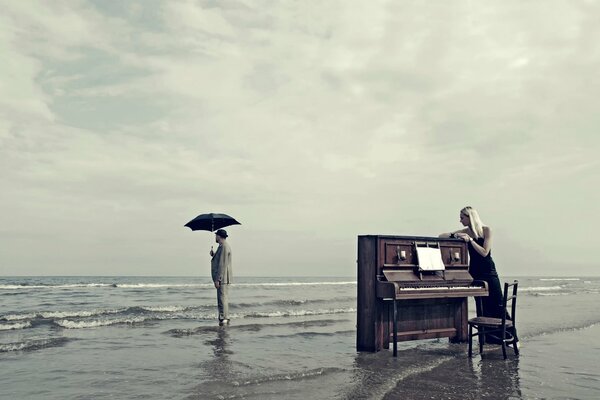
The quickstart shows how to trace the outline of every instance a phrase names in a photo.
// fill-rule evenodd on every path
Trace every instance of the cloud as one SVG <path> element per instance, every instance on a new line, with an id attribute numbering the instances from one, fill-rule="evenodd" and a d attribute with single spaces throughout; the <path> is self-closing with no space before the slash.
<path id="1" fill-rule="evenodd" d="M 251 254 L 274 234 L 273 258 L 286 257 L 287 250 L 307 251 L 331 263 L 331 274 L 353 273 L 354 241 L 357 233 L 436 234 L 455 224 L 455 211 L 467 203 L 477 206 L 500 233 L 544 255 L 560 240 L 546 228 L 552 222 L 577 233 L 563 245 L 571 250 L 590 243 L 595 195 L 590 188 L 599 171 L 596 154 L 600 121 L 595 109 L 599 56 L 593 47 L 600 32 L 592 17 L 598 6 L 583 2 L 542 6 L 540 2 L 483 4 L 464 1 L 453 4 L 378 1 L 366 3 L 327 2 L 318 4 L 233 1 L 154 2 L 148 7 L 145 2 L 99 2 L 9 3 L 0 19 L 0 52 L 3 59 L 0 98 L 0 181 L 6 194 L 0 204 L 9 214 L 0 233 L 13 248 L 0 262 L 31 272 L 39 271 L 36 262 L 54 257 L 55 273 L 78 271 L 75 266 L 87 263 L 86 274 L 100 271 L 107 260 L 130 274 L 157 272 L 179 254 L 184 254 L 173 273 L 192 274 L 196 260 L 181 225 L 200 211 L 225 211 L 243 220 L 238 245 L 249 274 L 283 273 L 280 266 L 266 265 Z M 53 249 L 76 243 L 77 256 L 61 258 L 53 255 Z M 323 268 L 309 265 L 311 257 L 302 255 L 296 263 L 307 262 L 306 272 L 315 273 Z M 594 255 L 581 253 L 581 263 L 593 263 Z M 28 234 L 27 226 L 38 226 L 37 235 Z M 553 213 L 568 209 L 572 219 Z M 27 248 L 39 249 L 24 257 Z M 500 256 L 509 249 L 494 249 Z"/>

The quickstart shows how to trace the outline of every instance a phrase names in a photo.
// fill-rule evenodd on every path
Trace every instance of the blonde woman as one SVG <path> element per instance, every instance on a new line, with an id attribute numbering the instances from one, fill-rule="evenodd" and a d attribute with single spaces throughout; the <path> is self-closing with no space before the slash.
<path id="1" fill-rule="evenodd" d="M 469 267 L 469 271 L 475 280 L 482 280 L 488 282 L 489 296 L 483 298 L 483 310 L 481 310 L 483 316 L 501 318 L 505 311 L 502 306 L 503 295 L 495 265 L 491 255 L 492 239 L 492 232 L 490 228 L 484 225 L 478 213 L 474 208 L 467 206 L 460 211 L 460 222 L 466 228 L 449 233 L 443 233 L 438 237 L 451 238 L 458 238 L 463 240 L 468 243 L 468 249 L 470 258 Z"/>

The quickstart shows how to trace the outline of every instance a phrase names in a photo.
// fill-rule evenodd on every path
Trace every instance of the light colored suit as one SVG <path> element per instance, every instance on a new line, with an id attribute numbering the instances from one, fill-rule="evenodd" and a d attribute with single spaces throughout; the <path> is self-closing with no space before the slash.
<path id="1" fill-rule="evenodd" d="M 211 261 L 211 273 L 213 282 L 220 282 L 220 286 L 217 290 L 217 297 L 219 320 L 229 319 L 228 310 L 228 291 L 232 278 L 231 266 L 232 262 L 232 255 L 230 245 L 224 240 L 219 246 Z"/>
<path id="2" fill-rule="evenodd" d="M 227 242 L 223 241 L 219 246 L 217 250 L 212 258 L 211 263 L 211 271 L 213 283 L 219 281 L 223 284 L 230 284 L 232 279 L 232 266 L 231 268 L 232 261 L 232 257 L 231 248 Z"/>

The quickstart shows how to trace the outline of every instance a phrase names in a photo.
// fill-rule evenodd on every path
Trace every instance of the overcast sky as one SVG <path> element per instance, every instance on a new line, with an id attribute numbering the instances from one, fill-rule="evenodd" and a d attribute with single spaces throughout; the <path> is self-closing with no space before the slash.
<path id="1" fill-rule="evenodd" d="M 597 233 L 600 220 L 599 177 L 600 3 L 591 1 L 263 1 L 37 1 L 1 0 L 0 23 L 0 275 L 174 275 L 209 276 L 209 255 L 213 234 L 184 229 L 183 224 L 202 212 L 225 212 L 243 223 L 229 228 L 236 275 L 302 275 L 353 276 L 356 271 L 356 243 L 358 234 L 434 235 L 459 228 L 458 211 L 467 204 L 476 208 L 494 233 L 493 254 L 501 275 L 599 275 Z"/>

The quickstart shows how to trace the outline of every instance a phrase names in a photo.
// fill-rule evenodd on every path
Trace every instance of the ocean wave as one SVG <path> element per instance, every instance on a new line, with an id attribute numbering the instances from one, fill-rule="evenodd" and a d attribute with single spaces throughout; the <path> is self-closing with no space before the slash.
<path id="1" fill-rule="evenodd" d="M 53 311 L 43 311 L 31 313 L 19 314 L 8 314 L 0 317 L 0 321 L 18 321 L 40 319 L 53 319 L 76 318 L 86 318 L 106 315 L 129 314 L 166 313 L 174 313 L 209 307 L 209 305 L 194 307 L 188 307 L 173 305 L 165 306 L 135 306 L 116 309 L 103 309 L 81 310 Z"/>
<path id="2" fill-rule="evenodd" d="M 0 331 L 13 330 L 18 330 L 27 328 L 32 326 L 31 322 L 21 322 L 23 323 L 5 324 L 0 324 Z"/>
<path id="3" fill-rule="evenodd" d="M 230 303 L 230 308 L 244 308 L 266 306 L 303 306 L 308 304 L 327 303 L 329 304 L 337 302 L 355 302 L 357 297 L 340 297 L 329 299 L 280 299 L 263 302 L 237 303 Z"/>
<path id="4" fill-rule="evenodd" d="M 8 314 L 0 317 L 0 320 L 13 321 L 23 320 L 46 319 L 82 317 L 89 317 L 101 315 L 106 315 L 117 314 L 128 310 L 125 308 L 123 309 L 102 309 L 88 310 L 66 311 L 43 311 L 34 313 L 18 314 Z"/>
<path id="5" fill-rule="evenodd" d="M 114 319 L 96 320 L 88 320 L 80 321 L 66 320 L 55 321 L 55 324 L 61 327 L 68 329 L 80 329 L 102 327 L 106 326 L 119 325 L 132 325 L 147 322 L 150 318 L 142 317 L 135 317 L 131 318 Z"/>
<path id="6" fill-rule="evenodd" d="M 523 336 L 519 335 L 519 340 L 527 339 L 531 339 L 538 336 L 542 336 L 549 335 L 557 333 L 566 332 L 574 332 L 583 330 L 591 328 L 596 326 L 600 324 L 600 320 L 590 320 L 586 321 L 582 321 L 571 326 L 557 326 L 528 333 L 528 334 Z"/>
<path id="7" fill-rule="evenodd" d="M 128 310 L 124 308 L 125 309 L 96 309 L 92 310 L 72 311 L 59 311 L 41 312 L 39 315 L 43 318 L 49 319 L 62 318 L 85 317 L 89 317 L 101 315 L 105 315 L 118 314 Z"/>
<path id="8" fill-rule="evenodd" d="M 124 283 L 80 283 L 76 284 L 39 285 L 17 284 L 8 284 L 0 285 L 0 290 L 24 290 L 43 289 L 47 290 L 60 289 L 95 288 L 110 288 L 133 289 L 151 289 L 174 288 L 213 288 L 213 283 L 138 283 L 134 284 Z M 312 282 L 268 282 L 246 283 L 233 283 L 232 287 L 276 287 L 311 286 L 323 286 L 356 285 L 356 281 L 316 281 Z"/>
<path id="9" fill-rule="evenodd" d="M 541 278 L 538 280 L 543 281 L 578 281 L 581 279 L 579 278 Z"/>
<path id="10" fill-rule="evenodd" d="M 259 312 L 250 312 L 243 316 L 245 318 L 261 318 L 280 317 L 301 316 L 322 315 L 333 314 L 348 313 L 352 313 L 356 312 L 356 308 L 337 308 L 335 309 L 304 310 L 285 310 L 281 311 Z"/>
<path id="11" fill-rule="evenodd" d="M 193 309 L 196 307 L 171 306 L 141 306 L 140 309 L 151 312 L 167 313 L 172 312 L 180 312 Z"/>
<path id="12" fill-rule="evenodd" d="M 227 327 L 228 330 L 239 331 L 257 332 L 264 329 L 279 328 L 296 328 L 305 329 L 313 327 L 328 327 L 343 322 L 347 322 L 350 320 L 342 319 L 318 319 L 314 320 L 285 322 L 269 323 L 253 323 L 237 325 L 235 324 Z M 212 326 L 203 326 L 187 329 L 172 329 L 164 333 L 176 337 L 190 336 L 193 335 L 218 332 L 222 327 L 210 325 Z"/>
<path id="13" fill-rule="evenodd" d="M 226 380 L 211 380 L 203 383 L 194 389 L 194 396 L 189 397 L 202 399 L 209 398 L 225 399 L 244 398 L 250 397 L 265 398 L 284 398 L 289 391 L 279 392 L 275 387 L 280 387 L 295 383 L 301 385 L 308 385 L 313 380 L 336 374 L 343 374 L 349 371 L 346 369 L 335 367 L 321 367 L 299 371 L 294 371 L 272 374 L 257 374 L 253 376 Z M 276 385 L 274 387 L 268 385 Z M 243 393 L 239 393 L 241 389 Z M 252 393 L 245 393 L 248 391 Z"/>
<path id="14" fill-rule="evenodd" d="M 563 290 L 563 287 L 559 286 L 550 286 L 546 287 L 542 286 L 543 287 L 530 287 L 518 288 L 519 292 L 535 292 L 548 291 L 552 291 Z"/>
<path id="15" fill-rule="evenodd" d="M 346 370 L 334 367 L 326 367 L 324 368 L 320 368 L 299 372 L 294 372 L 258 377 L 241 381 L 232 381 L 230 384 L 234 386 L 238 386 L 259 385 L 270 382 L 283 381 L 293 381 L 309 379 L 323 376 L 334 373 L 343 372 Z"/>
<path id="16" fill-rule="evenodd" d="M 18 321 L 17 323 L 0 325 L 0 330 L 19 329 L 29 328 L 49 323 L 62 328 L 71 329 L 100 328 L 99 327 L 124 324 L 131 325 L 145 322 L 171 320 L 177 319 L 186 320 L 211 320 L 215 318 L 215 312 L 209 311 L 202 307 L 164 306 L 137 306 L 118 309 L 109 309 L 74 311 L 58 311 L 23 314 L 10 314 L 0 318 L 3 320 Z M 329 309 L 315 309 L 259 311 L 232 313 L 231 317 L 235 319 L 252 318 L 269 318 L 340 314 L 356 312 L 356 308 L 331 308 Z M 109 318 L 98 318 L 106 315 Z M 212 304 L 210 308 L 215 308 Z"/>
<path id="17" fill-rule="evenodd" d="M 56 289 L 70 289 L 93 288 L 124 288 L 128 289 L 133 288 L 190 288 L 213 287 L 213 283 L 207 284 L 165 284 L 143 283 L 135 284 L 113 283 L 90 283 L 86 284 L 69 284 L 47 285 L 29 285 L 25 284 L 17 285 L 0 285 L 0 290 L 15 290 L 22 289 L 20 290 L 35 289 L 45 289 L 49 290 Z"/>
<path id="18" fill-rule="evenodd" d="M 115 288 L 139 289 L 170 288 L 211 288 L 215 285 L 211 283 L 199 284 L 170 284 L 140 283 L 138 284 L 115 284 Z"/>
<path id="19" fill-rule="evenodd" d="M 545 293 L 541 292 L 543 293 L 533 293 L 533 295 L 538 296 L 544 297 L 563 296 L 567 296 L 571 293 L 563 292 Z"/>
<path id="20" fill-rule="evenodd" d="M 2 316 L 0 316 L 0 321 L 14 321 L 27 320 L 36 318 L 38 314 L 34 313 L 28 313 L 24 314 L 9 314 Z"/>
<path id="21" fill-rule="evenodd" d="M 266 286 L 276 286 L 274 287 L 283 286 L 319 286 L 323 285 L 327 286 L 331 285 L 335 286 L 340 285 L 356 285 L 356 281 L 316 281 L 314 282 L 275 282 L 253 283 L 247 283 L 233 284 L 233 286 L 243 287 Z"/>
<path id="22" fill-rule="evenodd" d="M 114 284 L 98 283 L 90 283 L 86 284 L 73 284 L 51 285 L 30 285 L 26 284 L 12 285 L 0 285 L 0 290 L 8 290 L 31 289 L 61 289 L 84 288 L 109 287 L 114 287 Z"/>
<path id="23" fill-rule="evenodd" d="M 228 307 L 235 309 L 244 309 L 263 306 L 274 305 L 292 306 L 297 305 L 304 305 L 310 300 L 272 300 L 274 301 L 262 302 L 258 302 L 236 303 L 230 303 Z M 317 302 L 316 300 L 313 302 Z"/>
<path id="24" fill-rule="evenodd" d="M 0 353 L 12 352 L 19 351 L 28 351 L 44 349 L 45 348 L 61 346 L 68 342 L 72 340 L 68 338 L 52 338 L 54 339 L 49 339 L 33 340 L 22 342 L 4 344 L 0 344 Z"/>
<path id="25" fill-rule="evenodd" d="M 338 285 L 355 285 L 356 281 L 325 282 L 322 281 L 317 281 L 313 282 L 268 282 L 246 283 L 232 283 L 231 287 L 279 287 L 302 286 Z M 213 283 L 182 284 L 154 283 L 124 284 L 118 283 L 114 285 L 118 288 L 212 288 L 214 287 Z"/>
<path id="26" fill-rule="evenodd" d="M 353 335 L 357 332 L 354 330 L 342 330 L 344 331 L 325 332 L 309 331 L 297 332 L 293 333 L 276 335 L 277 334 L 272 334 L 261 336 L 264 338 L 288 338 L 295 337 L 308 338 L 308 339 L 316 337 L 337 337 L 347 335 Z"/>
<path id="27" fill-rule="evenodd" d="M 216 313 L 205 313 L 199 312 L 187 313 L 153 312 L 148 314 L 134 315 L 125 316 L 117 318 L 93 319 L 85 319 L 79 320 L 65 319 L 52 321 L 54 324 L 60 327 L 70 329 L 76 329 L 93 328 L 116 325 L 131 325 L 161 321 L 178 319 L 189 320 L 211 320 L 216 318 Z M 234 313 L 231 317 L 238 318 Z"/>

